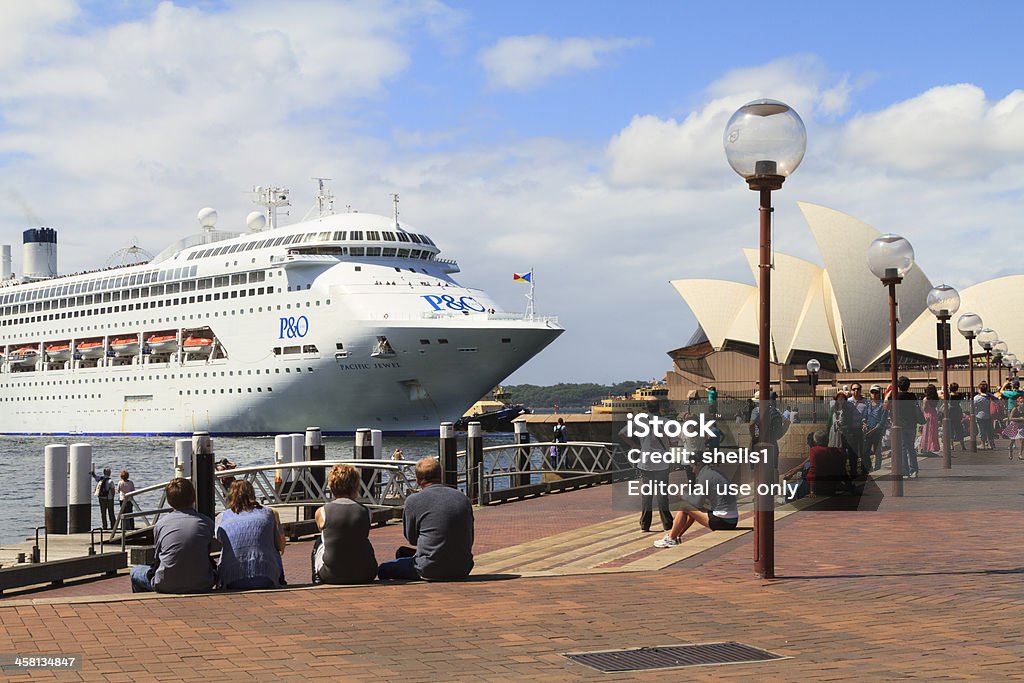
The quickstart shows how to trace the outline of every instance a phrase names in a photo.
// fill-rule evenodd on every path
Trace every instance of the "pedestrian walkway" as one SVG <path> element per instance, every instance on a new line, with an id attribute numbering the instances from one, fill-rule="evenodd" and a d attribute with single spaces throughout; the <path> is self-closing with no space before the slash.
<path id="1" fill-rule="evenodd" d="M 922 459 L 922 477 L 905 482 L 906 496 L 890 498 L 889 482 L 878 482 L 878 511 L 808 509 L 779 519 L 776 531 L 776 581 L 753 579 L 751 534 L 743 534 L 695 554 L 683 550 L 706 535 L 685 536 L 678 561 L 659 571 L 604 571 L 610 567 L 577 567 L 579 572 L 501 580 L 510 573 L 484 574 L 465 582 L 329 587 L 237 594 L 73 602 L 67 592 L 59 603 L 0 600 L 0 652 L 73 652 L 85 656 L 85 670 L 61 675 L 61 679 L 139 680 L 146 678 L 223 678 L 435 681 L 442 680 L 864 680 L 921 679 L 1024 680 L 1024 562 L 1019 555 L 1024 533 L 1024 465 L 999 452 L 957 453 L 952 471 L 943 471 L 940 458 Z M 658 537 L 630 529 L 623 513 L 606 507 L 608 486 L 479 511 L 479 558 L 500 571 L 497 551 L 543 539 L 570 543 L 569 532 L 586 537 L 597 524 L 613 537 L 619 528 L 627 550 Z M 626 674 L 603 674 L 564 659 L 563 653 L 715 641 L 737 641 L 789 657 L 773 662 Z M 400 532 L 394 527 L 372 532 L 381 557 Z M 539 555 L 522 559 L 523 564 L 547 561 Z M 581 552 L 565 565 L 584 560 Z M 296 548 L 298 561 L 309 556 Z"/>

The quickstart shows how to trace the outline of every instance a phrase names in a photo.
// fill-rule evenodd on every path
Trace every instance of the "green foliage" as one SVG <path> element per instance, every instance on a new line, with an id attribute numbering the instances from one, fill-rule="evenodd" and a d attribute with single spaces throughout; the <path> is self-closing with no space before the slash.
<path id="1" fill-rule="evenodd" d="M 513 403 L 522 404 L 539 412 L 551 412 L 556 404 L 560 412 L 582 412 L 588 410 L 592 405 L 609 396 L 630 396 L 637 387 L 645 386 L 648 382 L 636 380 L 607 385 L 592 383 L 563 383 L 547 386 L 541 386 L 529 384 L 515 385 L 504 385 L 504 389 L 509 392 Z"/>

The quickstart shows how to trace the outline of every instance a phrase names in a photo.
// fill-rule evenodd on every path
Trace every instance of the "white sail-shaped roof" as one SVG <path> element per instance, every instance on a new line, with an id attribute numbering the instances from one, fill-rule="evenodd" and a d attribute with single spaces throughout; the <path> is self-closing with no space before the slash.
<path id="1" fill-rule="evenodd" d="M 698 321 L 712 347 L 721 349 L 726 338 L 756 344 L 758 340 L 756 320 L 757 289 L 751 285 L 728 281 L 709 279 L 683 279 L 671 281 L 672 285 L 688 304 Z M 753 315 L 743 314 L 751 308 L 751 298 L 753 302 Z"/>
<path id="2" fill-rule="evenodd" d="M 799 201 L 798 206 L 807 221 L 825 265 L 838 311 L 834 311 L 838 319 L 834 321 L 839 342 L 845 342 L 845 354 L 852 369 L 862 369 L 887 349 L 889 327 L 887 290 L 866 266 L 866 254 L 870 243 L 882 234 L 874 228 L 850 216 L 829 208 Z M 926 296 L 932 285 L 916 265 L 905 277 L 898 290 L 901 320 L 897 330 L 905 330 L 925 309 Z"/>
<path id="3" fill-rule="evenodd" d="M 967 340 L 956 331 L 956 319 L 965 312 L 973 312 L 981 316 L 985 326 L 994 329 L 1001 340 L 1006 342 L 1011 353 L 1024 358 L 1024 318 L 1012 302 L 1012 293 L 1024 291 L 1024 275 L 1012 275 L 984 281 L 968 287 L 959 292 L 961 299 L 961 306 L 950 322 L 952 326 L 950 357 L 966 356 L 968 352 Z M 897 339 L 897 346 L 900 350 L 938 359 L 936 325 L 937 319 L 926 308 Z M 974 353 L 983 356 L 984 352 L 976 342 L 974 346 Z"/>
<path id="4" fill-rule="evenodd" d="M 771 322 L 772 336 L 779 362 L 787 363 L 794 350 L 813 351 L 836 356 L 836 347 L 830 331 L 824 303 L 823 269 L 808 261 L 776 252 L 771 279 Z M 759 251 L 755 249 L 743 249 L 755 280 L 759 287 Z"/>

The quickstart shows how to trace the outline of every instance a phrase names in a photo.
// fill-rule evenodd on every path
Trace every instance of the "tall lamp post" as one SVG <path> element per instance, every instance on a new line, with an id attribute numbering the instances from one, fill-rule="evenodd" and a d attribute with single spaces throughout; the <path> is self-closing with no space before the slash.
<path id="1" fill-rule="evenodd" d="M 927 305 L 929 309 L 937 319 L 937 348 L 941 352 L 943 399 L 943 422 L 942 433 L 943 465 L 944 469 L 951 469 L 951 449 L 950 440 L 948 361 L 947 353 L 951 348 L 951 327 L 949 321 L 959 308 L 960 304 L 960 296 L 954 288 L 945 284 L 940 284 L 932 289 L 927 296 Z"/>
<path id="2" fill-rule="evenodd" d="M 812 423 L 816 422 L 816 387 L 818 383 L 818 376 L 821 366 L 820 362 L 816 359 L 812 359 L 807 362 L 806 367 L 808 374 L 808 379 L 811 391 L 812 409 Z"/>
<path id="3" fill-rule="evenodd" d="M 892 496 L 903 497 L 903 478 L 901 432 L 898 421 L 898 402 L 897 315 L 896 285 L 902 282 L 904 276 L 914 266 L 914 250 L 905 238 L 892 234 L 886 234 L 875 239 L 869 246 L 867 253 L 867 263 L 869 268 L 888 290 L 890 321 L 890 364 L 893 393 L 891 399 L 891 427 L 890 431 L 892 483 Z"/>
<path id="4" fill-rule="evenodd" d="M 767 443 L 770 435 L 769 426 L 771 342 L 770 328 L 771 218 L 771 193 L 781 188 L 785 180 L 801 163 L 806 149 L 806 129 L 800 117 L 788 104 L 768 99 L 760 99 L 745 104 L 736 111 L 727 123 L 723 141 L 727 160 L 734 171 L 745 179 L 750 189 L 760 194 L 759 322 L 759 435 L 762 443 Z M 755 575 L 759 578 L 774 578 L 774 498 L 768 494 L 758 494 L 754 522 Z M 756 483 L 772 484 L 776 481 L 777 453 L 772 453 L 757 466 Z"/>
<path id="5" fill-rule="evenodd" d="M 997 368 L 997 386 L 1001 388 L 1002 382 L 1002 375 L 1003 359 L 1008 352 L 1008 346 L 1005 341 L 999 340 L 992 347 L 993 361 Z"/>
<path id="6" fill-rule="evenodd" d="M 968 357 L 970 390 L 968 397 L 968 408 L 970 432 L 971 453 L 977 452 L 977 430 L 975 414 L 973 407 L 973 401 L 975 390 L 973 353 L 973 342 L 983 327 L 983 322 L 980 316 L 972 312 L 967 312 L 959 316 L 957 323 L 957 330 L 967 339 L 969 352 Z"/>
<path id="7" fill-rule="evenodd" d="M 979 344 L 985 351 L 986 365 L 986 383 L 991 390 L 991 351 L 995 343 L 999 341 L 997 333 L 993 329 L 985 327 L 977 333 L 977 340 Z"/>

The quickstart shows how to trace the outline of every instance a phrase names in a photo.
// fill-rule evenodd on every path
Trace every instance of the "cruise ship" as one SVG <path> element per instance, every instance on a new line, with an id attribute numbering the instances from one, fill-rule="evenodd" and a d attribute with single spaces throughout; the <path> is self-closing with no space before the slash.
<path id="1" fill-rule="evenodd" d="M 399 219 L 397 194 L 393 217 L 333 209 L 333 198 L 322 184 L 313 216 L 294 224 L 277 226 L 277 208 L 289 205 L 286 188 L 255 187 L 263 211 L 250 213 L 241 233 L 217 229 L 217 211 L 205 208 L 198 214 L 202 230 L 173 244 L 147 262 L 70 275 L 57 275 L 57 232 L 49 227 L 24 231 L 22 274 L 13 277 L 9 247 L 4 247 L 0 289 L 0 435 L 170 435 L 206 431 L 216 435 L 256 435 L 298 431 L 317 425 L 327 434 L 350 434 L 360 427 L 398 434 L 435 434 L 441 421 L 455 421 L 472 403 L 551 343 L 564 330 L 551 318 L 527 314 L 504 312 L 485 292 L 458 284 L 456 262 L 440 258 L 434 240 Z"/>

